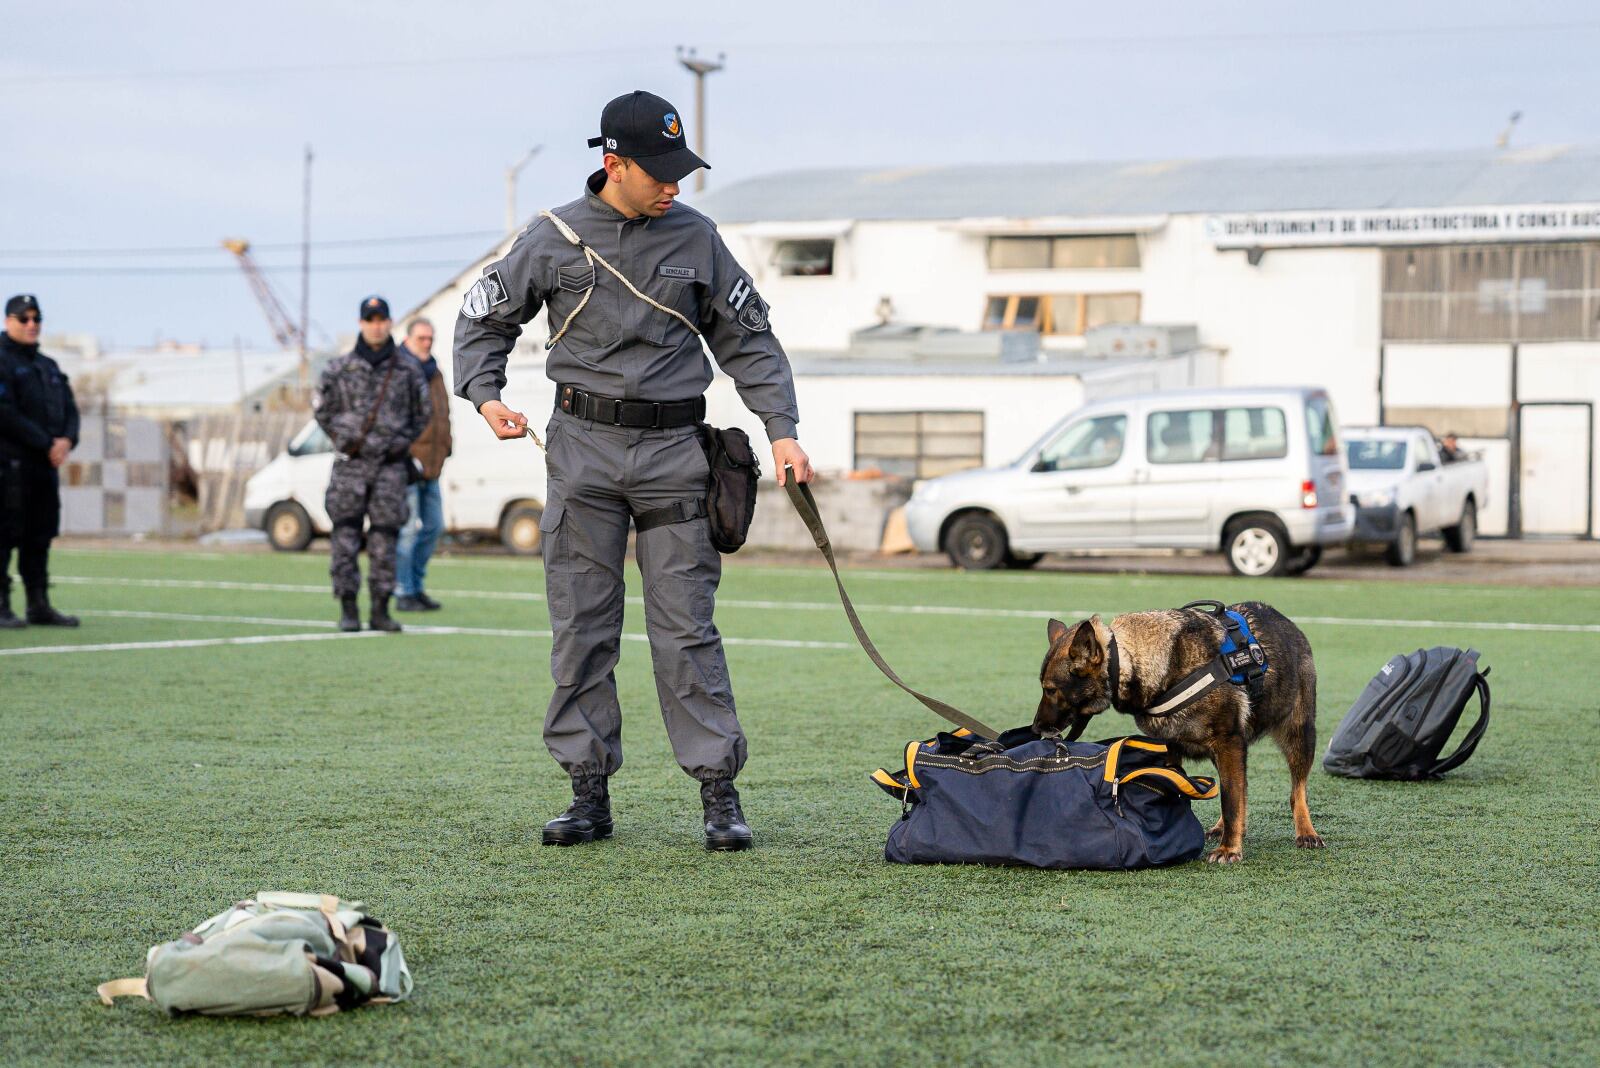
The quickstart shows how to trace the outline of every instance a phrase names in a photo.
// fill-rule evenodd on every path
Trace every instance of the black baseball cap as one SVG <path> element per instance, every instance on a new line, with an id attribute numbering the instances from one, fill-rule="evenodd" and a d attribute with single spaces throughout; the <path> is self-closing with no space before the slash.
<path id="1" fill-rule="evenodd" d="M 387 301 L 381 297 L 374 295 L 366 298 L 361 302 L 360 317 L 363 321 L 376 318 L 392 318 Z"/>
<path id="2" fill-rule="evenodd" d="M 655 95 L 639 89 L 609 101 L 601 113 L 601 136 L 588 139 L 588 146 L 635 160 L 658 182 L 676 183 L 698 168 L 711 169 L 709 165 L 687 147 L 684 124 L 680 113 L 671 103 Z"/>
<path id="3" fill-rule="evenodd" d="M 19 294 L 9 298 L 5 305 L 5 316 L 19 316 L 26 311 L 32 311 L 42 316 L 37 298 L 30 294 Z"/>

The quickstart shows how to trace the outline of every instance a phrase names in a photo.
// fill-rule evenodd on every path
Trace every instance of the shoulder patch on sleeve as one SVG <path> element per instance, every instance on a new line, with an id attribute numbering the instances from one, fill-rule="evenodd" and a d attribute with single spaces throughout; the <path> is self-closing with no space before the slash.
<path id="1" fill-rule="evenodd" d="M 769 308 L 765 301 L 757 295 L 752 295 L 738 315 L 738 322 L 752 332 L 763 332 L 769 328 Z"/>
<path id="2" fill-rule="evenodd" d="M 502 281 L 498 269 L 487 272 L 472 285 L 464 296 L 462 314 L 469 319 L 480 319 L 495 307 L 508 302 L 509 298 Z"/>

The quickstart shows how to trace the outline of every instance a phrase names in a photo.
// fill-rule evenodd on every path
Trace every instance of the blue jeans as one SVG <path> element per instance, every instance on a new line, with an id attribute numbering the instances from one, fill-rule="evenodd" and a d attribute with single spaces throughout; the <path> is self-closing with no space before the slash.
<path id="1" fill-rule="evenodd" d="M 399 595 L 413 597 L 423 592 L 427 566 L 443 528 L 442 500 L 439 480 L 424 480 L 410 485 L 407 490 L 410 512 L 410 517 L 400 531 L 397 547 L 396 588 Z"/>

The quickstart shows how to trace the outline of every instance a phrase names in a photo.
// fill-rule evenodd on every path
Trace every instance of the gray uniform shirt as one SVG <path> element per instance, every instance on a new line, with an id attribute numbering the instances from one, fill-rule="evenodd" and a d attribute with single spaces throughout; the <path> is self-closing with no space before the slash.
<path id="1" fill-rule="evenodd" d="M 604 268 L 591 267 L 578 247 L 568 242 L 550 221 L 542 217 L 520 235 L 504 258 L 491 264 L 468 293 L 454 332 L 455 392 L 477 406 L 501 398 L 508 356 L 525 324 L 547 305 L 553 334 L 591 288 L 591 297 L 546 360 L 548 378 L 605 396 L 631 400 L 674 401 L 703 395 L 714 375 L 700 340 L 683 323 L 638 299 Z M 762 418 L 770 441 L 795 437 L 798 414 L 789 360 L 769 327 L 768 308 L 707 217 L 678 202 L 662 217 L 628 219 L 597 196 L 605 173 L 596 172 L 584 197 L 554 210 L 561 219 L 641 291 L 696 323 L 721 369 L 732 377 L 747 408 Z"/>

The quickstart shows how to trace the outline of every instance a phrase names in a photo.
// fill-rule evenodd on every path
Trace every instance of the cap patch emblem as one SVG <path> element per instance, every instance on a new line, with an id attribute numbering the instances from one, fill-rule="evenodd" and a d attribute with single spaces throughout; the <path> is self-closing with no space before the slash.
<path id="1" fill-rule="evenodd" d="M 664 129 L 663 136 L 670 138 L 677 138 L 681 136 L 681 125 L 675 112 L 667 112 L 663 118 Z"/>

